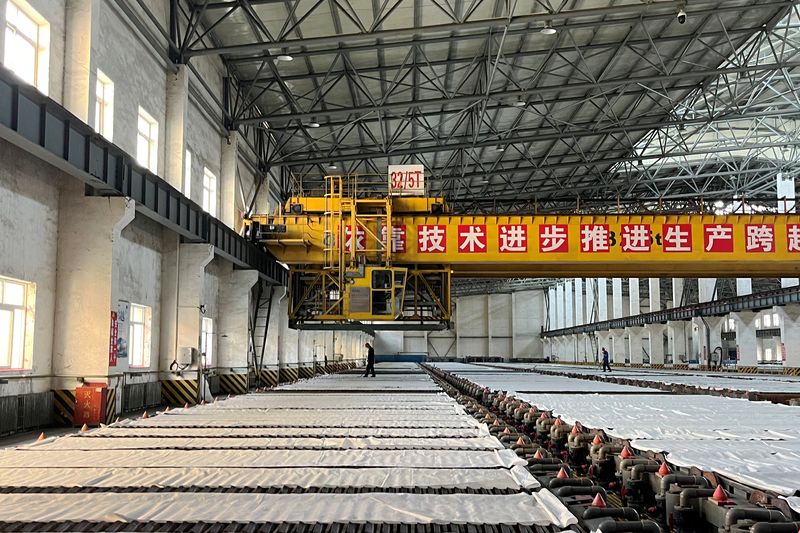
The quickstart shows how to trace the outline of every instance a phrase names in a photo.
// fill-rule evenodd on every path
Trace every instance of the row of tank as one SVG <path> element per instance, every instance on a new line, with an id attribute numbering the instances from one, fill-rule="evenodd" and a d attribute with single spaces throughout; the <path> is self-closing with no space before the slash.
<path id="1" fill-rule="evenodd" d="M 725 533 L 800 533 L 800 520 L 783 499 L 771 494 L 734 483 L 698 469 L 678 469 L 668 464 L 663 455 L 636 451 L 629 442 L 607 436 L 602 430 L 583 427 L 579 422 L 568 424 L 553 412 L 539 408 L 512 395 L 490 389 L 437 368 L 425 366 L 426 370 L 477 419 L 487 424 L 491 433 L 528 462 L 528 470 L 566 505 L 587 531 L 602 533 L 622 532 Z"/>

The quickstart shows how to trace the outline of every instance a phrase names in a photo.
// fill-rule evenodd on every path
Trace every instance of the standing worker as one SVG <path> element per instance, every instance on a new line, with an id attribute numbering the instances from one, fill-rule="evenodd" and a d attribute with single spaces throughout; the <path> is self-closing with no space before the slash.
<path id="1" fill-rule="evenodd" d="M 603 347 L 601 351 L 602 351 L 603 372 L 610 371 L 611 371 L 611 368 L 609 362 L 609 354 L 605 347 Z"/>
<path id="2" fill-rule="evenodd" d="M 368 377 L 371 370 L 372 377 L 376 377 L 374 366 L 375 362 L 375 353 L 374 349 L 368 341 L 365 346 L 368 350 L 366 371 L 363 377 Z"/>

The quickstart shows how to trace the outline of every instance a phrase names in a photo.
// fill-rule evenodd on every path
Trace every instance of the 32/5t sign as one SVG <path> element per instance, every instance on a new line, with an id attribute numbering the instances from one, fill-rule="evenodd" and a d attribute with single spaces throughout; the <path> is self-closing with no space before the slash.
<path id="1" fill-rule="evenodd" d="M 389 165 L 388 170 L 390 193 L 394 195 L 424 195 L 425 190 L 424 183 L 424 165 Z"/>

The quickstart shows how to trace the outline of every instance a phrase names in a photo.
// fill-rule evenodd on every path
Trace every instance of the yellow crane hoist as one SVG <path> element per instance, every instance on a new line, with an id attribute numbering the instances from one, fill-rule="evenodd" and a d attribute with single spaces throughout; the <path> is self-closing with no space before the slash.
<path id="1" fill-rule="evenodd" d="M 792 214 L 712 215 L 453 215 L 442 198 L 391 195 L 361 197 L 355 184 L 338 176 L 328 176 L 323 194 L 290 198 L 278 215 L 255 215 L 245 222 L 248 237 L 263 245 L 280 261 L 289 265 L 290 325 L 300 328 L 339 327 L 370 322 L 374 328 L 433 329 L 447 327 L 451 316 L 450 277 L 595 277 L 599 276 L 704 277 L 773 277 L 800 276 L 800 216 Z"/>

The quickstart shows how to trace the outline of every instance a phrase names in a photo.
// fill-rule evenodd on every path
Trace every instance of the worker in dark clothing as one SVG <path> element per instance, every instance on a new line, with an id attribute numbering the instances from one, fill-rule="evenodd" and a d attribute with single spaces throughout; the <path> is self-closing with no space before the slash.
<path id="1" fill-rule="evenodd" d="M 374 366 L 375 362 L 375 352 L 373 348 L 370 343 L 366 343 L 365 346 L 368 349 L 367 364 L 365 373 L 363 377 L 368 377 L 371 371 L 372 377 L 376 377 Z"/>
<path id="2" fill-rule="evenodd" d="M 609 354 L 605 347 L 603 347 L 601 351 L 602 353 L 603 372 L 610 371 L 611 371 L 611 368 L 609 362 Z"/>

